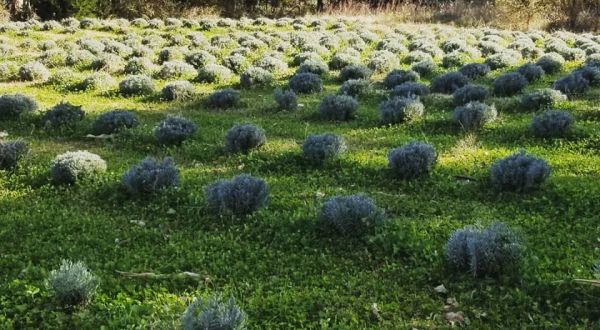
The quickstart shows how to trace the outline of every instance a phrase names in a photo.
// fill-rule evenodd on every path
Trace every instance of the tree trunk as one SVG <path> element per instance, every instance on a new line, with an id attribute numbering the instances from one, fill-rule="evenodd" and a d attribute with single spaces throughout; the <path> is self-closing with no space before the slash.
<path id="1" fill-rule="evenodd" d="M 320 13 L 324 11 L 324 4 L 323 0 L 317 0 L 317 13 L 318 11 Z"/>

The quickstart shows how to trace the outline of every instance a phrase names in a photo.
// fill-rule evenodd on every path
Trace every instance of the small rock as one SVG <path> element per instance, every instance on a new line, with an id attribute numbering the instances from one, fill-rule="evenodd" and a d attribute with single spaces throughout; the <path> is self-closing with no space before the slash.
<path id="1" fill-rule="evenodd" d="M 145 222 L 140 220 L 130 220 L 130 223 L 138 225 L 143 227 L 144 225 L 145 227 Z"/>
<path id="2" fill-rule="evenodd" d="M 446 321 L 450 323 L 452 327 L 453 326 L 457 324 L 457 323 L 460 324 L 464 323 L 465 320 L 464 315 L 461 311 L 457 312 L 449 312 L 444 315 Z"/>
<path id="3" fill-rule="evenodd" d="M 435 287 L 434 290 L 435 292 L 443 294 L 446 294 L 448 291 L 443 284 L 440 285 Z"/>
<path id="4" fill-rule="evenodd" d="M 173 208 L 169 208 L 166 213 L 169 215 L 177 214 L 176 213 L 176 212 Z"/>

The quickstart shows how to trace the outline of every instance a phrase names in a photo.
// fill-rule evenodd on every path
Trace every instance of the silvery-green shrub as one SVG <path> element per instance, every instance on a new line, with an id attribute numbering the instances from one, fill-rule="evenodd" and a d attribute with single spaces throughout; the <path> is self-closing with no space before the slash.
<path id="1" fill-rule="evenodd" d="M 521 92 L 528 84 L 528 80 L 524 76 L 519 73 L 515 72 L 509 72 L 501 75 L 495 79 L 492 83 L 492 88 L 495 95 L 500 96 L 512 96 Z"/>
<path id="2" fill-rule="evenodd" d="M 536 111 L 542 109 L 546 109 L 551 108 L 559 102 L 566 101 L 567 99 L 566 95 L 562 94 L 560 91 L 548 88 L 545 88 L 522 95 L 520 99 L 522 109 L 529 111 Z"/>
<path id="3" fill-rule="evenodd" d="M 461 73 L 457 72 L 449 72 L 436 77 L 432 80 L 431 87 L 431 92 L 438 93 L 449 94 L 454 93 L 458 89 L 468 84 L 468 78 Z"/>
<path id="4" fill-rule="evenodd" d="M 424 112 L 424 105 L 420 102 L 418 98 L 408 97 L 397 97 L 383 102 L 379 105 L 379 111 L 381 122 L 384 124 L 396 124 L 414 120 L 423 116 Z"/>
<path id="5" fill-rule="evenodd" d="M 244 88 L 248 89 L 257 86 L 264 86 L 269 85 L 274 81 L 273 74 L 269 71 L 260 67 L 250 67 L 240 75 L 240 85 Z"/>
<path id="6" fill-rule="evenodd" d="M 213 296 L 209 298 L 195 298 L 191 304 L 186 308 L 181 321 L 183 330 L 246 330 L 246 315 L 236 303 L 234 299 L 230 298 L 227 302 L 222 302 L 220 298 Z"/>
<path id="7" fill-rule="evenodd" d="M 181 81 L 176 81 L 166 84 L 163 88 L 161 93 L 163 98 L 168 101 L 181 100 L 187 100 L 193 97 L 196 92 L 195 88 L 193 84 L 186 80 L 179 80 Z"/>
<path id="8" fill-rule="evenodd" d="M 55 127 L 68 126 L 73 125 L 80 121 L 85 117 L 85 113 L 82 109 L 82 106 L 76 106 L 68 102 L 60 102 L 54 106 L 44 113 L 42 117 L 42 121 L 46 126 Z"/>
<path id="9" fill-rule="evenodd" d="M 339 79 L 343 82 L 352 79 L 369 79 L 373 73 L 373 71 L 367 67 L 363 65 L 357 64 L 353 64 L 344 67 L 340 72 Z"/>
<path id="10" fill-rule="evenodd" d="M 29 62 L 20 67 L 19 72 L 19 76 L 21 80 L 26 81 L 45 81 L 50 77 L 50 72 L 42 63 L 35 61 Z"/>
<path id="11" fill-rule="evenodd" d="M 521 66 L 517 69 L 517 72 L 522 75 L 526 78 L 528 82 L 533 82 L 539 80 L 545 73 L 541 66 L 540 66 L 536 64 L 528 63 Z"/>
<path id="12" fill-rule="evenodd" d="M 51 179 L 54 184 L 73 184 L 82 179 L 83 178 L 90 178 L 97 174 L 105 172 L 107 168 L 106 162 L 98 155 L 85 151 L 77 151 L 75 152 L 67 152 L 57 156 L 53 161 L 50 168 Z"/>
<path id="13" fill-rule="evenodd" d="M 470 79 L 475 79 L 479 78 L 484 77 L 491 71 L 490 67 L 487 64 L 483 63 L 468 63 L 470 64 L 466 64 L 459 69 L 459 72 Z"/>
<path id="14" fill-rule="evenodd" d="M 122 95 L 126 96 L 147 95 L 151 94 L 155 92 L 155 85 L 153 79 L 146 75 L 133 75 L 125 77 L 119 84 L 119 91 Z"/>
<path id="15" fill-rule="evenodd" d="M 351 96 L 357 98 L 362 95 L 368 94 L 371 89 L 371 86 L 369 81 L 365 79 L 351 79 L 344 82 L 341 86 L 339 92 L 341 94 Z"/>
<path id="16" fill-rule="evenodd" d="M 72 308 L 85 305 L 92 299 L 95 294 L 99 284 L 99 279 L 94 275 L 90 271 L 83 262 L 74 262 L 67 260 L 63 260 L 59 268 L 50 272 L 47 281 L 47 286 L 52 295 L 63 308 Z"/>
<path id="17" fill-rule="evenodd" d="M 320 76 L 312 73 L 296 73 L 289 79 L 288 83 L 290 89 L 299 94 L 309 94 L 314 93 L 321 92 L 323 88 L 323 84 L 322 80 Z"/>
<path id="18" fill-rule="evenodd" d="M 393 98 L 397 97 L 412 98 L 424 96 L 430 93 L 429 87 L 421 83 L 411 81 L 407 81 L 394 87 L 390 93 L 390 96 Z"/>
<path id="19" fill-rule="evenodd" d="M 236 107 L 240 105 L 241 99 L 241 95 L 239 91 L 229 88 L 225 88 L 227 89 L 218 90 L 214 92 L 207 98 L 206 102 L 207 106 L 213 108 L 222 109 L 226 109 Z"/>
<path id="20" fill-rule="evenodd" d="M 486 124 L 495 120 L 497 116 L 497 111 L 493 105 L 491 106 L 477 101 L 473 101 L 463 105 L 456 107 L 453 114 L 454 121 L 465 131 L 474 131 L 483 128 Z"/>
<path id="21" fill-rule="evenodd" d="M 463 105 L 472 101 L 476 101 L 483 102 L 487 97 L 489 93 L 487 88 L 480 85 L 468 84 L 456 90 L 453 94 L 453 101 L 454 105 L 458 106 Z"/>
<path id="22" fill-rule="evenodd" d="M 213 83 L 218 83 L 226 81 L 232 78 L 233 74 L 230 69 L 222 65 L 211 63 L 199 69 L 196 79 L 198 82 Z"/>
<path id="23" fill-rule="evenodd" d="M 550 52 L 543 55 L 537 60 L 536 65 L 540 66 L 544 71 L 544 72 L 548 74 L 552 74 L 557 72 L 561 70 L 566 60 L 559 54 L 555 52 Z"/>
<path id="24" fill-rule="evenodd" d="M 19 161 L 27 154 L 28 150 L 27 144 L 21 139 L 10 141 L 0 141 L 0 170 L 6 170 L 10 171 L 14 170 L 17 166 Z"/>
<path id="25" fill-rule="evenodd" d="M 388 73 L 385 78 L 383 82 L 386 88 L 391 89 L 397 86 L 406 82 L 415 82 L 419 80 L 420 76 L 418 73 L 411 70 L 405 70 L 395 69 Z"/>
<path id="26" fill-rule="evenodd" d="M 286 90 L 276 89 L 274 93 L 274 98 L 277 104 L 278 109 L 281 110 L 295 111 L 298 107 L 298 102 L 296 94 L 291 90 Z"/>

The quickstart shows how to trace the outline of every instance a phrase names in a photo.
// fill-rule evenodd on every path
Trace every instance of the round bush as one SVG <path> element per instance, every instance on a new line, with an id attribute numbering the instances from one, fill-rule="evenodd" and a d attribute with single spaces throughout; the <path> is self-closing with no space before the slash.
<path id="1" fill-rule="evenodd" d="M 177 186 L 179 183 L 179 171 L 175 166 L 172 158 L 167 157 L 160 161 L 147 157 L 138 164 L 134 165 L 127 171 L 123 174 L 122 182 L 129 193 L 133 195 L 149 195 L 157 193 L 164 189 Z"/>
<path id="2" fill-rule="evenodd" d="M 124 78 L 119 84 L 119 91 L 122 95 L 126 96 L 145 95 L 151 94 L 155 92 L 155 86 L 153 80 L 149 77 L 145 75 L 134 75 Z"/>
<path id="3" fill-rule="evenodd" d="M 38 109 L 38 105 L 34 98 L 30 96 L 22 94 L 16 93 L 14 94 L 2 94 L 0 97 L 0 120 L 12 119 L 17 118 L 23 113 L 32 112 Z"/>
<path id="4" fill-rule="evenodd" d="M 388 73 L 385 78 L 383 82 L 386 88 L 391 89 L 397 86 L 406 82 L 415 82 L 420 79 L 420 75 L 412 70 L 400 70 L 396 69 Z"/>
<path id="5" fill-rule="evenodd" d="M 437 159 L 437 155 L 435 149 L 429 144 L 422 142 L 416 141 L 407 144 L 399 148 L 392 149 L 388 155 L 388 166 L 396 177 L 407 180 L 421 177 L 429 173 L 432 168 L 435 164 Z"/>
<path id="6" fill-rule="evenodd" d="M 341 85 L 339 93 L 345 95 L 351 96 L 355 98 L 365 94 L 369 93 L 371 87 L 369 81 L 364 79 L 351 79 L 346 81 Z"/>
<path id="7" fill-rule="evenodd" d="M 467 103 L 466 105 L 456 107 L 453 116 L 454 120 L 464 131 L 474 131 L 483 128 L 486 124 L 495 120 L 497 116 L 497 112 L 494 106 L 490 106 L 486 104 L 476 101 Z"/>
<path id="8" fill-rule="evenodd" d="M 19 68 L 18 64 L 16 62 L 8 61 L 4 61 L 0 63 L 0 82 L 7 82 L 12 81 L 17 79 Z"/>
<path id="9" fill-rule="evenodd" d="M 137 75 L 150 73 L 154 70 L 155 66 L 150 58 L 143 57 L 136 57 L 131 59 L 125 64 L 124 71 L 127 74 Z"/>
<path id="10" fill-rule="evenodd" d="M 209 64 L 212 64 L 216 62 L 216 57 L 207 51 L 203 50 L 201 50 L 188 54 L 185 58 L 186 62 L 193 66 L 194 68 L 198 69 L 203 67 Z"/>
<path id="11" fill-rule="evenodd" d="M 406 122 L 422 117 L 424 113 L 424 106 L 418 99 L 412 98 L 396 97 L 390 100 L 382 102 L 379 106 L 379 111 L 382 124 L 394 124 Z"/>
<path id="12" fill-rule="evenodd" d="M 19 161 L 27 154 L 29 150 L 25 141 L 18 139 L 19 140 L 7 141 L 5 142 L 0 140 L 0 170 L 5 170 L 10 171 L 14 170 L 17 166 Z"/>
<path id="13" fill-rule="evenodd" d="M 319 135 L 314 135 L 312 134 L 307 137 L 303 143 L 302 148 L 303 155 L 310 163 L 318 165 L 322 164 L 327 159 L 333 158 L 346 151 L 346 145 L 344 139 L 340 136 L 329 133 Z"/>
<path id="14" fill-rule="evenodd" d="M 83 111 L 81 106 L 76 106 L 71 104 L 67 102 L 61 102 L 51 108 L 43 114 L 42 121 L 46 126 L 54 127 L 58 127 L 67 126 L 73 125 L 79 121 L 83 120 L 85 116 L 85 112 Z"/>
<path id="15" fill-rule="evenodd" d="M 433 60 L 425 60 L 416 63 L 411 66 L 410 70 L 411 70 L 417 73 L 422 76 L 426 76 L 430 75 L 436 70 L 437 66 Z"/>
<path id="16" fill-rule="evenodd" d="M 372 70 L 365 66 L 357 64 L 352 64 L 354 65 L 349 65 L 344 67 L 340 72 L 339 79 L 343 82 L 352 79 L 369 79 L 373 73 Z"/>
<path id="17" fill-rule="evenodd" d="M 237 305 L 234 299 L 230 298 L 227 302 L 222 302 L 217 296 L 213 296 L 207 299 L 200 299 L 194 298 L 193 302 L 186 309 L 181 320 L 183 330 L 242 330 L 246 329 L 246 316 L 243 312 Z"/>
<path id="18" fill-rule="evenodd" d="M 236 107 L 240 105 L 241 101 L 241 95 L 239 91 L 229 88 L 225 88 L 227 89 L 218 90 L 214 92 L 207 98 L 206 103 L 208 107 L 219 109 L 226 109 Z"/>
<path id="19" fill-rule="evenodd" d="M 40 62 L 30 62 L 20 67 L 19 72 L 19 76 L 21 80 L 26 81 L 45 81 L 49 78 L 50 74 L 49 70 Z"/>
<path id="20" fill-rule="evenodd" d="M 274 98 L 277 104 L 279 110 L 284 110 L 293 111 L 297 110 L 298 106 L 298 102 L 296 94 L 291 90 L 286 90 L 276 89 L 274 93 Z"/>
<path id="21" fill-rule="evenodd" d="M 456 90 L 453 94 L 453 102 L 455 106 L 463 105 L 472 101 L 476 101 L 483 102 L 487 97 L 489 93 L 487 88 L 483 86 L 478 85 L 468 84 Z"/>
<path id="22" fill-rule="evenodd" d="M 139 123 L 137 118 L 133 112 L 124 110 L 112 110 L 104 113 L 99 116 L 94 123 L 92 131 L 95 135 L 104 134 L 112 134 L 117 132 L 123 129 L 127 129 L 137 127 Z"/>
<path id="23" fill-rule="evenodd" d="M 225 138 L 225 150 L 230 153 L 242 153 L 246 154 L 252 150 L 260 147 L 266 143 L 266 137 L 265 132 L 262 128 L 249 124 L 237 124 L 227 131 Z"/>
<path id="24" fill-rule="evenodd" d="M 322 206 L 317 218 L 317 225 L 327 231 L 333 231 L 344 236 L 361 236 L 366 234 L 382 224 L 385 220 L 385 212 L 377 206 L 372 199 L 359 193 L 358 195 L 342 196 L 338 196 L 328 199 Z"/>
<path id="25" fill-rule="evenodd" d="M 541 66 L 534 64 L 528 63 L 521 66 L 517 69 L 517 73 L 518 73 L 522 75 L 526 78 L 528 82 L 533 82 L 539 80 L 545 73 Z"/>
<path id="26" fill-rule="evenodd" d="M 171 82 L 164 86 L 162 90 L 162 98 L 168 101 L 181 100 L 187 100 L 193 97 L 196 93 L 195 88 L 193 84 L 186 80 L 177 81 Z"/>
<path id="27" fill-rule="evenodd" d="M 501 274 L 508 274 L 517 270 L 520 265 L 523 254 L 523 246 L 517 235 L 507 226 L 501 222 L 495 222 L 487 228 L 483 230 L 479 230 L 470 226 L 454 231 L 450 237 L 444 249 L 444 253 L 450 266 L 460 271 L 469 271 L 474 277 L 491 276 L 497 276 Z"/>
<path id="28" fill-rule="evenodd" d="M 358 103 L 353 97 L 346 95 L 329 95 L 324 97 L 319 106 L 319 112 L 322 119 L 326 120 L 339 121 L 343 121 L 350 120 L 355 118 L 355 114 L 358 109 Z"/>
<path id="29" fill-rule="evenodd" d="M 254 64 L 255 66 L 276 74 L 281 73 L 288 69 L 287 63 L 284 62 L 278 58 L 271 56 L 264 56 L 257 60 Z"/>
<path id="30" fill-rule="evenodd" d="M 495 95 L 500 96 L 512 96 L 522 91 L 528 84 L 528 82 L 526 78 L 520 74 L 515 72 L 510 73 L 506 73 L 502 75 L 495 79 L 492 83 L 492 87 Z"/>
<path id="31" fill-rule="evenodd" d="M 458 72 L 450 72 L 439 76 L 433 79 L 431 86 L 432 92 L 437 93 L 449 94 L 453 93 L 458 89 L 468 84 L 468 78 L 462 74 Z"/>
<path id="32" fill-rule="evenodd" d="M 115 79 L 109 74 L 105 72 L 95 72 L 85 78 L 81 83 L 79 87 L 83 90 L 89 91 L 96 90 L 106 91 L 111 89 L 115 87 L 116 83 Z"/>
<path id="33" fill-rule="evenodd" d="M 584 93 L 589 89 L 590 85 L 588 80 L 584 78 L 581 74 L 570 74 L 564 77 L 563 77 L 558 80 L 553 84 L 552 88 L 561 92 L 571 98 L 575 97 Z"/>
<path id="34" fill-rule="evenodd" d="M 247 60 L 243 55 L 239 54 L 233 54 L 229 56 L 228 56 L 223 59 L 223 65 L 228 68 L 234 72 L 238 74 L 244 71 L 248 66 L 248 62 Z"/>
<path id="35" fill-rule="evenodd" d="M 297 70 L 297 73 L 313 73 L 322 76 L 328 73 L 329 69 L 328 64 L 321 60 L 306 60 L 301 64 Z"/>
<path id="36" fill-rule="evenodd" d="M 380 73 L 386 72 L 391 70 L 399 66 L 400 64 L 399 58 L 394 53 L 384 50 L 375 51 L 371 57 L 368 63 L 368 67 L 375 72 Z"/>
<path id="37" fill-rule="evenodd" d="M 584 66 L 583 67 L 572 72 L 572 74 L 580 75 L 582 77 L 587 80 L 588 80 L 590 86 L 596 87 L 600 87 L 600 67 Z"/>
<path id="38" fill-rule="evenodd" d="M 552 74 L 557 72 L 561 70 L 565 62 L 565 60 L 560 54 L 553 52 L 542 55 L 535 64 L 542 68 L 544 72 L 548 74 Z"/>
<path id="39" fill-rule="evenodd" d="M 63 260 L 59 269 L 53 270 L 50 273 L 47 280 L 47 286 L 51 294 L 61 306 L 68 309 L 72 309 L 78 306 L 86 305 L 92 299 L 96 292 L 99 282 L 98 278 L 91 273 L 84 263 L 80 262 L 72 262 L 67 260 Z"/>
<path id="40" fill-rule="evenodd" d="M 551 170 L 547 163 L 543 160 L 527 154 L 523 151 L 520 151 L 507 157 L 494 162 L 491 167 L 491 182 L 497 189 L 501 190 L 523 192 L 538 189 L 547 179 L 550 175 Z"/>
<path id="41" fill-rule="evenodd" d="M 533 92 L 523 95 L 520 100 L 521 102 L 521 107 L 525 110 L 532 111 L 536 111 L 542 109 L 547 109 L 552 107 L 559 102 L 564 101 L 568 98 L 563 94 L 559 91 L 553 89 L 545 88 L 546 89 L 537 90 Z"/>
<path id="42" fill-rule="evenodd" d="M 424 84 L 408 81 L 394 87 L 390 93 L 390 96 L 393 98 L 397 97 L 412 98 L 424 96 L 429 94 L 430 92 L 429 88 Z"/>
<path id="43" fill-rule="evenodd" d="M 573 116 L 568 111 L 554 110 L 544 112 L 540 115 L 534 117 L 530 127 L 531 130 L 536 137 L 545 138 L 556 138 L 568 136 L 572 128 L 574 120 Z"/>
<path id="44" fill-rule="evenodd" d="M 208 186 L 204 190 L 208 208 L 212 212 L 218 215 L 223 214 L 232 214 L 236 216 L 244 216 L 249 215 L 261 208 L 265 207 L 268 203 L 269 188 L 263 179 L 253 177 L 249 175 L 242 174 L 229 180 L 219 180 Z"/>
<path id="45" fill-rule="evenodd" d="M 198 74 L 196 78 L 197 82 L 213 83 L 217 83 L 224 82 L 232 78 L 233 74 L 227 67 L 221 65 L 215 64 L 209 64 L 198 70 Z"/>
<path id="46" fill-rule="evenodd" d="M 161 79 L 174 79 L 178 78 L 189 79 L 193 78 L 197 73 L 196 69 L 191 65 L 185 62 L 181 61 L 168 61 L 163 63 L 160 69 L 157 73 L 156 76 Z"/>
<path id="47" fill-rule="evenodd" d="M 485 64 L 486 64 L 493 70 L 514 66 L 516 66 L 521 58 L 521 56 L 519 52 L 506 50 L 499 53 L 490 56 L 485 60 Z"/>
<path id="48" fill-rule="evenodd" d="M 154 130 L 154 137 L 160 145 L 180 145 L 185 140 L 193 136 L 197 130 L 197 125 L 190 120 L 177 116 L 172 116 L 170 115 L 156 126 Z"/>
<path id="49" fill-rule="evenodd" d="M 323 83 L 319 75 L 311 73 L 296 73 L 290 78 L 288 82 L 290 89 L 299 94 L 309 94 L 314 93 L 321 92 L 323 88 Z"/>
<path id="50" fill-rule="evenodd" d="M 251 67 L 243 72 L 240 76 L 240 83 L 241 87 L 248 89 L 257 86 L 263 86 L 270 85 L 273 81 L 273 76 L 270 72 L 265 69 L 258 67 Z"/>
<path id="51" fill-rule="evenodd" d="M 77 151 L 75 152 L 67 152 L 56 157 L 53 161 L 50 170 L 51 177 L 54 184 L 73 184 L 77 181 L 86 178 L 90 178 L 97 174 L 105 172 L 107 167 L 105 161 L 98 155 L 85 151 Z"/>
<path id="52" fill-rule="evenodd" d="M 329 63 L 330 69 L 335 70 L 339 70 L 349 65 L 358 65 L 361 61 L 359 55 L 352 54 L 345 52 L 337 52 L 331 59 Z"/>

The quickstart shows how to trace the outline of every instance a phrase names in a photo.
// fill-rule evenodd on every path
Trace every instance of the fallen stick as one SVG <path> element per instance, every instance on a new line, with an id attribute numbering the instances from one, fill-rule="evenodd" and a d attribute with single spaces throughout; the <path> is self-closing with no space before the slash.
<path id="1" fill-rule="evenodd" d="M 589 284 L 593 286 L 597 286 L 600 287 L 600 280 L 596 280 L 578 279 L 573 280 L 577 283 L 582 284 Z"/>
<path id="2" fill-rule="evenodd" d="M 184 272 L 173 274 L 159 274 L 151 272 L 143 272 L 139 273 L 131 272 L 120 271 L 116 270 L 117 274 L 125 277 L 134 278 L 148 278 L 152 279 L 175 278 L 187 278 L 200 279 L 201 277 L 199 274 L 191 272 Z M 208 281 L 208 276 L 204 276 L 203 279 Z"/>

